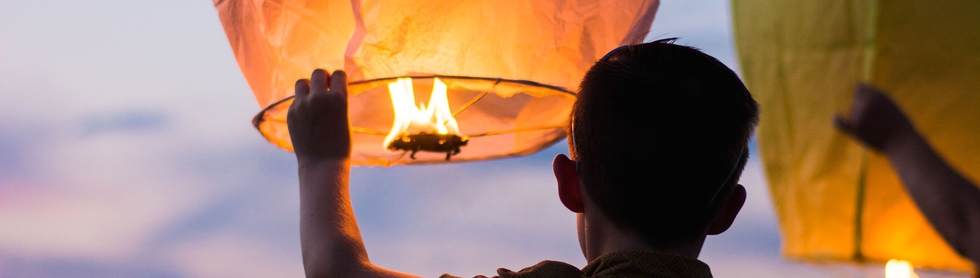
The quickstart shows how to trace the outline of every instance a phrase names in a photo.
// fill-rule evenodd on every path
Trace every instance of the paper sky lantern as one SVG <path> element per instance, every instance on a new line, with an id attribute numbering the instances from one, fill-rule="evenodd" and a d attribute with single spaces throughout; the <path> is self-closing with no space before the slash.
<path id="1" fill-rule="evenodd" d="M 642 40 L 651 24 L 659 2 L 655 0 L 529 1 L 444 1 L 422 0 L 362 1 L 336 0 L 308 1 L 214 0 L 215 5 L 238 62 L 262 110 L 254 119 L 254 124 L 269 141 L 283 149 L 292 150 L 285 120 L 295 80 L 308 77 L 315 68 L 347 71 L 350 83 L 350 113 L 354 146 L 352 160 L 355 165 L 389 165 L 478 160 L 529 154 L 548 146 L 564 137 L 575 89 L 588 68 L 608 51 L 620 45 Z"/>
<path id="2" fill-rule="evenodd" d="M 929 224 L 907 194 L 886 158 L 862 147 L 859 143 L 835 130 L 831 123 L 835 114 L 847 115 L 856 82 L 867 82 L 885 90 L 909 116 L 916 127 L 943 158 L 972 181 L 980 181 L 980 1 L 970 0 L 934 1 L 831 1 L 733 0 L 736 45 L 744 80 L 761 105 L 762 117 L 757 137 L 783 237 L 783 252 L 788 257 L 811 260 L 884 262 L 892 258 L 910 260 L 915 266 L 972 271 L 971 264 L 953 251 Z"/>

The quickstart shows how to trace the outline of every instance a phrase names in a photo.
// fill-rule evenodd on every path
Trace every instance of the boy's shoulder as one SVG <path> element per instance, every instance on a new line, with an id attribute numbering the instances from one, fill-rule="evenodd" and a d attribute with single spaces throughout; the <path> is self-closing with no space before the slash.
<path id="1" fill-rule="evenodd" d="M 516 272 L 510 270 L 505 268 L 499 268 L 497 271 L 498 276 L 492 276 L 496 278 L 539 278 L 562 277 L 582 277 L 583 273 L 581 270 L 574 266 L 567 263 L 556 261 L 545 260 Z M 462 278 L 457 276 L 453 276 L 448 274 L 444 274 L 439 278 Z M 473 278 L 487 278 L 487 276 L 480 275 Z"/>
<path id="2" fill-rule="evenodd" d="M 543 261 L 535 265 L 516 272 L 502 268 L 497 270 L 499 278 L 539 278 L 562 277 L 679 277 L 708 278 L 712 277 L 709 266 L 700 260 L 661 252 L 641 251 L 620 251 L 607 254 L 595 259 L 581 270 L 567 263 L 555 261 Z M 444 274 L 439 278 L 460 278 L 448 274 Z M 474 278 L 487 278 L 481 275 Z"/>

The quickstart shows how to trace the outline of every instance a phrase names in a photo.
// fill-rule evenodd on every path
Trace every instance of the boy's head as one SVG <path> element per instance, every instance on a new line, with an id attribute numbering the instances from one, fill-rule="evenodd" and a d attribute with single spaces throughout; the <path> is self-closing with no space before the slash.
<path id="1" fill-rule="evenodd" d="M 758 106 L 736 74 L 720 62 L 694 48 L 673 44 L 673 38 L 621 48 L 595 64 L 584 77 L 573 109 L 569 143 L 574 160 L 574 171 L 581 188 L 582 199 L 588 199 L 612 224 L 640 235 L 651 247 L 666 248 L 697 242 L 707 234 L 719 233 L 727 229 L 744 200 L 744 189 L 736 183 L 748 158 L 747 144 L 758 121 Z M 736 206 L 726 204 L 735 191 L 742 192 Z M 717 215 L 731 216 L 726 223 L 716 224 Z M 561 196 L 563 203 L 575 212 L 574 205 L 570 206 L 566 196 Z M 556 160 L 556 176 L 560 170 Z"/>

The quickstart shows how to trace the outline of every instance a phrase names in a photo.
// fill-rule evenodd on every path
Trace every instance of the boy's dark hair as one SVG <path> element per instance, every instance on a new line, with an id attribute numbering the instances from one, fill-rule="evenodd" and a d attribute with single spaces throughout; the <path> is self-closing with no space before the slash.
<path id="1" fill-rule="evenodd" d="M 748 154 L 747 144 L 758 122 L 758 105 L 735 73 L 716 59 L 694 48 L 673 44 L 674 38 L 630 46 L 611 53 L 592 67 L 584 77 L 572 113 L 570 145 L 585 190 L 604 214 L 621 227 L 638 231 L 654 246 L 667 247 L 690 242 L 702 234 L 717 211 L 708 205 L 719 190 L 730 188 L 738 179 L 746 163 Z"/>

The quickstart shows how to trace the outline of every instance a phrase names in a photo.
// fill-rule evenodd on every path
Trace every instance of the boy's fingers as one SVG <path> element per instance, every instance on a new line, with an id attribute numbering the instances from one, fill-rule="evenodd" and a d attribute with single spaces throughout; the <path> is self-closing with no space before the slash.
<path id="1" fill-rule="evenodd" d="M 299 79 L 295 84 L 295 89 L 294 95 L 295 93 L 295 99 L 302 99 L 306 98 L 309 94 L 310 90 L 310 85 L 309 80 L 305 79 Z"/>
<path id="2" fill-rule="evenodd" d="M 330 89 L 333 93 L 338 94 L 344 97 L 348 96 L 347 95 L 347 87 L 346 74 L 343 70 L 338 70 L 333 72 L 332 76 L 329 78 L 331 79 L 330 84 Z"/>
<path id="3" fill-rule="evenodd" d="M 329 75 L 325 70 L 321 69 L 316 69 L 311 75 L 310 81 L 311 93 L 316 94 L 322 93 L 326 92 L 329 83 Z"/>

